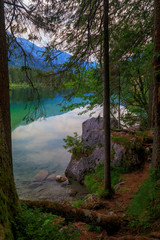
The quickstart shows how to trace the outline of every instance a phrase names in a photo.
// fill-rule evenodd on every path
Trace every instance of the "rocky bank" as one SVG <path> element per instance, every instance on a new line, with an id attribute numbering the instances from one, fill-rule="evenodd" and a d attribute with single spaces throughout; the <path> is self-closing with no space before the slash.
<path id="1" fill-rule="evenodd" d="M 77 158 L 72 153 L 71 159 L 67 168 L 64 174 L 69 178 L 76 180 L 81 183 L 83 183 L 85 177 L 89 172 L 94 172 L 96 167 L 104 162 L 104 139 L 103 122 L 103 118 L 92 118 L 82 123 L 82 140 L 84 148 L 88 147 L 92 149 L 88 154 L 84 154 Z M 112 165 L 117 166 L 122 166 L 126 168 L 133 168 L 140 167 L 143 163 L 146 156 L 146 152 L 142 144 L 141 138 L 140 140 L 132 132 L 129 136 L 123 132 L 118 136 L 113 130 L 111 133 L 111 153 Z M 117 128 L 117 122 L 115 119 L 111 119 L 111 129 Z M 147 151 L 150 152 L 150 149 Z"/>

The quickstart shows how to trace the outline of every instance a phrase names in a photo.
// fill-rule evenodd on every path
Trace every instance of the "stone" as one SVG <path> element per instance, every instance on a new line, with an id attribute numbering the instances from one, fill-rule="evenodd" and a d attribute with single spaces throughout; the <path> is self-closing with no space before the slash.
<path id="1" fill-rule="evenodd" d="M 112 164 L 115 166 L 120 166 L 122 165 L 123 155 L 125 152 L 125 148 L 126 150 L 125 146 L 124 146 L 120 144 L 114 143 L 112 140 L 111 142 L 111 150 L 114 156 L 113 156 L 112 160 Z"/>
<path id="2" fill-rule="evenodd" d="M 68 187 L 66 186 L 70 185 L 70 183 L 68 179 L 67 180 L 61 183 L 61 187 Z"/>
<path id="3" fill-rule="evenodd" d="M 64 182 L 68 180 L 65 176 L 57 175 L 56 177 L 56 181 L 60 183 Z"/>
<path id="4" fill-rule="evenodd" d="M 34 181 L 44 181 L 46 179 L 48 175 L 48 171 L 46 170 L 42 170 L 36 174 L 34 178 Z"/>
<path id="5" fill-rule="evenodd" d="M 110 216 L 116 216 L 116 214 L 112 211 L 107 214 Z"/>
<path id="6" fill-rule="evenodd" d="M 94 118 L 95 117 L 91 118 L 82 123 L 82 139 L 87 145 L 92 146 L 98 143 L 99 143 L 103 144 L 104 140 L 103 133 L 103 119 L 102 117 Z M 116 120 L 113 118 L 111 118 L 110 121 L 111 128 L 114 128 L 118 126 L 117 120 Z"/>
<path id="7" fill-rule="evenodd" d="M 98 195 L 94 194 L 89 194 L 87 197 L 86 201 L 85 199 L 83 203 L 82 202 L 82 207 L 86 209 L 92 209 L 96 210 L 102 208 L 106 207 L 105 206 L 99 199 Z"/>
<path id="8" fill-rule="evenodd" d="M 47 178 L 46 180 L 48 181 L 52 181 L 56 180 L 56 176 L 58 175 L 55 174 L 50 174 Z"/>
<path id="9" fill-rule="evenodd" d="M 68 192 L 69 196 L 74 197 L 76 196 L 78 192 L 77 191 L 73 189 L 69 189 Z"/>
<path id="10" fill-rule="evenodd" d="M 65 174 L 68 178 L 71 178 L 83 184 L 85 176 L 89 173 L 94 172 L 96 167 L 104 162 L 104 136 L 102 126 L 103 128 L 103 122 L 102 118 L 92 118 L 82 123 L 82 140 L 85 146 L 90 146 L 93 150 L 87 155 L 82 154 L 77 160 L 72 153 L 71 159 L 66 169 Z M 115 166 L 122 166 L 126 168 L 130 168 L 140 166 L 143 162 L 145 158 L 141 143 L 138 141 L 136 137 L 132 137 L 132 139 L 127 141 L 117 142 L 114 140 L 111 141 L 111 150 L 112 164 Z M 111 119 L 112 127 L 117 125 L 114 119 Z"/>
<path id="11" fill-rule="evenodd" d="M 117 190 L 123 185 L 126 183 L 124 182 L 120 182 L 114 186 L 114 190 L 116 191 Z"/>
<path id="12" fill-rule="evenodd" d="M 34 189 L 40 186 L 42 186 L 42 182 L 34 182 L 30 184 L 29 187 L 29 188 Z"/>
<path id="13" fill-rule="evenodd" d="M 78 160 L 76 159 L 72 156 L 68 166 L 67 167 L 66 172 L 65 170 L 65 175 L 69 178 L 74 178 L 72 179 L 79 181 L 77 182 L 83 183 L 85 177 L 89 172 L 93 172 L 96 167 L 97 166 L 104 161 L 104 148 L 95 147 L 95 148 L 92 153 L 88 156 L 86 157 L 82 157 Z"/>

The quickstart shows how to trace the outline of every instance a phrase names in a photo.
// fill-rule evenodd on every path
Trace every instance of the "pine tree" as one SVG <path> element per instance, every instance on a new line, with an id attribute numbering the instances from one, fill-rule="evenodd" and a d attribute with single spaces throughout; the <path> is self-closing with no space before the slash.
<path id="1" fill-rule="evenodd" d="M 10 240 L 14 239 L 12 231 L 12 223 L 15 217 L 18 213 L 19 208 L 18 199 L 15 187 L 13 175 L 12 159 L 11 140 L 10 114 L 9 95 L 9 89 L 8 66 L 7 57 L 6 44 L 4 14 L 4 4 L 2 0 L 0 2 L 0 67 L 0 125 L 0 239 Z"/>
<path id="2" fill-rule="evenodd" d="M 160 0 L 155 0 L 155 12 L 154 31 L 154 95 L 155 123 L 154 138 L 153 145 L 152 160 L 153 166 L 157 175 L 160 171 L 160 13 Z"/>

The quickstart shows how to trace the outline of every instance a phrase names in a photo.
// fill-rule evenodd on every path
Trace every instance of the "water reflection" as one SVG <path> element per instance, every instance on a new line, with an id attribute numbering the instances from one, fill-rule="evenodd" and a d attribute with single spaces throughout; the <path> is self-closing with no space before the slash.
<path id="1" fill-rule="evenodd" d="M 57 109 L 61 107 L 56 105 L 64 97 L 62 96 L 56 95 L 56 97 L 52 99 L 45 99 L 45 106 L 48 112 L 47 115 L 53 114 L 52 116 L 42 120 L 37 120 L 27 125 L 21 125 L 16 128 L 12 133 L 13 159 L 15 180 L 18 192 L 20 199 L 43 199 L 54 200 L 66 198 L 70 198 L 68 192 L 70 187 L 78 189 L 79 195 L 76 196 L 78 199 L 81 194 L 84 194 L 86 191 L 83 187 L 75 183 L 71 186 L 63 187 L 58 183 L 55 180 L 51 181 L 46 180 L 37 182 L 35 179 L 35 175 L 42 170 L 48 171 L 48 175 L 53 174 L 63 174 L 70 159 L 70 154 L 63 147 L 63 140 L 67 135 L 71 135 L 75 132 L 81 133 L 82 122 L 88 119 L 90 113 L 78 116 L 80 110 L 76 109 L 70 112 L 65 113 L 61 113 Z M 50 110 L 52 106 L 52 113 Z"/>
<path id="2" fill-rule="evenodd" d="M 19 89 L 15 89 L 10 92 L 10 96 L 11 114 L 11 125 L 12 129 L 14 129 L 20 125 L 25 125 L 26 123 L 23 119 L 28 113 L 29 111 L 34 109 L 34 104 L 32 103 L 35 103 L 36 99 L 33 99 L 37 97 L 38 96 L 35 96 L 32 89 L 31 88 L 27 88 L 25 89 L 21 88 Z M 65 101 L 64 100 L 64 90 L 59 93 L 54 92 L 53 89 L 43 88 L 42 87 L 39 91 L 40 99 L 40 103 L 43 108 L 45 116 L 46 117 L 54 116 L 63 114 L 65 112 L 61 112 L 61 108 L 60 104 Z M 74 102 L 80 103 L 82 99 L 78 98 L 74 98 L 70 103 L 75 103 Z M 38 115 L 35 117 L 35 121 L 39 117 Z M 66 102 L 65 102 L 65 105 L 70 104 Z"/>

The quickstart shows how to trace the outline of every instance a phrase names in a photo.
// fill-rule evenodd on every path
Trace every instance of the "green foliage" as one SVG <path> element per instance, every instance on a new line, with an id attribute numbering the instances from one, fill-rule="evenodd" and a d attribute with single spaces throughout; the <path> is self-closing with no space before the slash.
<path id="1" fill-rule="evenodd" d="M 30 240 L 28 239 L 37 240 L 57 240 L 78 239 L 79 233 L 75 231 L 73 231 L 72 225 L 69 225 L 64 227 L 64 221 L 59 217 L 50 213 L 43 213 L 38 209 L 29 209 L 28 210 L 26 206 L 23 206 L 23 212 L 21 216 L 15 219 L 15 223 L 16 233 L 15 231 L 16 236 L 16 240 Z"/>
<path id="2" fill-rule="evenodd" d="M 159 178 L 155 178 L 154 174 L 151 172 L 147 180 L 145 180 L 143 184 L 139 189 L 136 195 L 134 196 L 132 201 L 127 212 L 128 216 L 133 217 L 139 221 L 141 227 L 142 225 L 143 227 L 144 228 L 148 228 L 151 222 L 160 220 L 160 182 Z"/>
<path id="3" fill-rule="evenodd" d="M 93 148 L 90 146 L 85 145 L 81 138 L 82 137 L 78 135 L 77 132 L 74 132 L 74 136 L 73 137 L 71 136 L 67 136 L 67 138 L 62 140 L 67 144 L 63 146 L 65 149 L 69 148 L 68 152 L 72 153 L 74 157 L 78 159 L 79 158 L 83 155 L 87 156 L 92 152 Z"/>
<path id="4" fill-rule="evenodd" d="M 73 207 L 81 207 L 82 206 L 84 202 L 88 197 L 87 196 L 85 197 L 80 200 L 78 200 L 73 203 Z"/>
<path id="5" fill-rule="evenodd" d="M 25 88 L 30 86 L 30 80 L 34 86 L 42 87 L 46 87 L 46 86 L 54 88 L 54 90 L 58 90 L 62 87 L 61 79 L 57 77 L 59 76 L 55 76 L 54 71 L 52 70 L 46 72 L 40 69 L 38 69 L 27 67 L 21 66 L 23 67 L 19 68 L 11 66 L 9 69 L 9 73 L 10 89 Z"/>
<path id="6" fill-rule="evenodd" d="M 112 140 L 116 143 L 121 144 L 126 146 L 124 147 L 129 147 L 131 143 L 129 142 L 131 141 L 123 136 L 112 136 Z"/>
<path id="7" fill-rule="evenodd" d="M 62 108 L 64 110 L 72 110 L 79 107 L 83 106 L 87 106 L 87 111 L 92 110 L 95 106 L 100 105 L 101 105 L 103 101 L 102 92 L 103 87 L 102 86 L 102 79 L 101 72 L 99 67 L 93 68 L 92 67 L 87 69 L 82 67 L 79 71 L 66 74 L 63 87 L 66 89 L 70 89 L 70 93 L 65 96 L 67 101 L 71 101 L 69 100 L 73 97 L 83 98 L 82 99 L 81 103 L 74 103 L 67 106 L 63 105 Z M 85 113 L 86 111 L 82 112 Z"/>
<path id="8" fill-rule="evenodd" d="M 84 181 L 85 185 L 89 191 L 89 192 L 98 194 L 99 196 L 103 198 L 104 197 L 107 195 L 108 197 L 108 191 L 107 193 L 104 189 L 104 164 L 97 166 L 95 173 L 91 173 L 86 176 Z M 119 167 L 111 167 L 111 175 L 112 189 L 114 189 L 114 187 L 120 180 L 121 173 L 123 172 L 123 169 Z"/>
<path id="9" fill-rule="evenodd" d="M 126 113 L 125 115 L 121 116 L 121 120 L 123 121 L 126 126 L 133 126 L 137 123 L 138 119 L 140 122 L 140 118 L 136 115 L 135 114 L 135 108 L 131 107 L 133 106 L 129 106 L 127 107 L 130 112 Z"/>
<path id="10" fill-rule="evenodd" d="M 141 137 L 143 138 L 148 136 L 148 135 L 147 131 L 136 131 L 136 134 Z"/>
<path id="11" fill-rule="evenodd" d="M 86 226 L 86 230 L 89 231 L 97 232 L 98 233 L 102 232 L 103 228 L 102 230 L 102 227 L 88 224 Z"/>
<path id="12" fill-rule="evenodd" d="M 78 200 L 73 203 L 73 207 L 81 207 L 81 205 L 82 205 L 84 200 L 82 199 L 83 200 Z"/>

